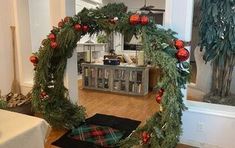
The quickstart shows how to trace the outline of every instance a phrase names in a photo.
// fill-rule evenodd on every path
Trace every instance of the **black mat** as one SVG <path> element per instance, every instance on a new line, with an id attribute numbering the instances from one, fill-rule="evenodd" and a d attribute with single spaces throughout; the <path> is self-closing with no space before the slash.
<path id="1" fill-rule="evenodd" d="M 95 114 L 95 115 L 85 120 L 87 121 L 83 124 L 92 124 L 96 125 L 112 127 L 112 128 L 117 129 L 124 132 L 124 134 L 122 138 L 123 139 L 130 135 L 132 131 L 136 129 L 139 125 L 142 122 L 125 118 L 121 118 L 119 117 L 101 114 Z M 59 139 L 52 143 L 54 145 L 63 148 L 100 148 L 100 146 L 94 144 L 89 142 L 83 141 L 79 141 L 71 138 L 67 135 L 72 131 L 69 131 L 61 137 Z"/>

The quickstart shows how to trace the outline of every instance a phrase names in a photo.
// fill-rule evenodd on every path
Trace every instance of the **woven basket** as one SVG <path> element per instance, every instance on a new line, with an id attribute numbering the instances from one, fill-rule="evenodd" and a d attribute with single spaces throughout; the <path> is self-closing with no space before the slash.
<path id="1" fill-rule="evenodd" d="M 14 107 L 7 107 L 6 110 L 20 113 L 33 116 L 34 115 L 34 111 L 33 111 L 31 102 L 27 103 L 26 103 L 22 105 Z"/>

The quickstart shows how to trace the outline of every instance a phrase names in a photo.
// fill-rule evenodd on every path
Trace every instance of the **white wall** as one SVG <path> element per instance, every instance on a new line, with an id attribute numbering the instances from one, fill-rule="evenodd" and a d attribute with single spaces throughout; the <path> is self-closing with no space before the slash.
<path id="1" fill-rule="evenodd" d="M 67 16 L 71 16 L 75 15 L 75 7 L 76 9 L 75 2 L 77 0 L 49 0 L 49 9 L 48 7 L 50 14 L 49 13 L 50 17 L 51 26 L 58 26 L 58 22 L 62 19 Z M 71 9 L 66 9 L 67 4 L 68 5 L 74 5 L 69 8 Z"/>
<path id="2" fill-rule="evenodd" d="M 45 5 L 47 0 L 40 1 L 26 0 L 12 0 L 4 1 L 6 0 L 1 0 L 0 11 L 0 27 L 2 32 L 0 35 L 0 67 L 4 70 L 1 70 L 0 85 L 1 90 L 3 95 L 10 92 L 10 88 L 12 81 L 13 77 L 12 48 L 12 44 L 10 26 L 15 26 L 16 30 L 15 29 L 16 39 L 16 53 L 17 57 L 16 58 L 17 78 L 20 82 L 22 87 L 22 91 L 24 94 L 29 91 L 32 85 L 33 73 L 33 67 L 29 60 L 30 55 L 31 56 L 32 52 L 37 50 L 40 45 L 42 38 L 46 36 L 46 34 L 49 30 L 49 19 L 46 15 L 47 13 L 47 9 L 48 5 Z"/>
<path id="3" fill-rule="evenodd" d="M 233 148 L 235 147 L 235 143 L 234 139 L 235 135 L 235 107 L 205 103 L 192 101 L 190 101 L 187 103 L 189 107 L 189 110 L 184 112 L 182 120 L 183 122 L 183 134 L 181 138 L 181 142 L 184 143 L 202 148 Z"/>
<path id="4" fill-rule="evenodd" d="M 28 0 L 24 0 L 18 1 L 15 0 L 14 2 L 15 18 L 16 33 L 17 39 L 16 37 L 17 42 L 17 46 L 18 62 L 20 79 L 21 85 L 25 85 L 26 83 L 31 82 L 32 84 L 33 72 L 33 67 L 31 63 L 29 62 L 29 58 L 32 54 L 32 45 L 31 38 L 30 25 L 29 6 Z"/>
<path id="5" fill-rule="evenodd" d="M 51 26 L 58 26 L 58 22 L 66 16 L 64 16 L 65 12 L 65 8 L 61 6 L 65 5 L 64 4 L 64 1 L 62 0 L 51 0 L 49 1 L 50 5 L 50 18 Z"/>
<path id="6" fill-rule="evenodd" d="M 178 1 L 172 0 L 166 0 L 165 25 L 165 26 L 170 28 L 178 33 L 177 36 L 179 38 L 185 41 L 191 41 L 192 25 L 193 6 L 193 0 L 176 0 Z"/>
<path id="7" fill-rule="evenodd" d="M 4 95 L 10 92 L 12 80 L 13 80 L 13 64 L 12 60 L 13 56 L 12 41 L 12 37 L 11 33 L 10 26 L 14 26 L 14 17 L 13 4 L 13 0 L 0 0 L 0 26 L 1 30 L 0 37 L 0 65 L 1 69 L 0 78 L 0 90 L 2 91 L 2 95 Z"/>
<path id="8" fill-rule="evenodd" d="M 49 32 L 52 27 L 50 25 L 50 13 L 49 4 L 48 0 L 43 0 L 37 1 L 33 0 L 29 0 L 29 8 L 30 24 L 32 47 L 32 51 L 37 51 L 39 48 L 41 44 L 41 42 L 46 36 Z"/>
<path id="9" fill-rule="evenodd" d="M 49 1 L 45 0 L 40 1 L 30 0 L 14 0 L 15 20 L 17 40 L 17 47 L 18 61 L 19 73 L 22 91 L 23 94 L 26 94 L 31 88 L 33 81 L 33 72 L 34 74 L 32 62 L 30 64 L 29 57 L 33 54 L 31 53 L 37 51 L 41 43 L 42 39 L 45 38 L 51 28 L 50 24 L 49 5 Z"/>

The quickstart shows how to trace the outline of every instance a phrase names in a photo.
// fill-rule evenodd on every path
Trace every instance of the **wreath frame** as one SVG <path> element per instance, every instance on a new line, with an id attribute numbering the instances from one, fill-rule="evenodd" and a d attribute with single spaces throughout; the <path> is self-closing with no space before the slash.
<path id="1" fill-rule="evenodd" d="M 151 20 L 146 24 L 130 24 L 130 18 L 133 14 L 127 11 L 127 7 L 122 3 L 112 3 L 101 8 L 91 9 L 84 9 L 73 17 L 66 17 L 59 22 L 57 27 L 53 27 L 49 35 L 42 42 L 42 44 L 38 51 L 29 58 L 34 64 L 35 69 L 34 80 L 34 84 L 32 94 L 32 101 L 34 109 L 41 114 L 53 127 L 72 129 L 78 126 L 85 121 L 86 115 L 84 107 L 75 105 L 70 102 L 67 88 L 65 88 L 63 79 L 67 63 L 67 59 L 71 57 L 77 44 L 81 37 L 87 34 L 92 35 L 103 31 L 107 34 L 114 32 L 119 32 L 125 35 L 141 35 L 143 42 L 143 48 L 147 57 L 149 58 L 153 65 L 160 67 L 163 74 L 160 81 L 157 85 L 158 90 L 156 99 L 160 106 L 161 110 L 157 112 L 141 127 L 137 128 L 131 136 L 118 143 L 119 146 L 128 148 L 137 145 L 148 145 L 155 148 L 172 148 L 176 146 L 179 140 L 179 137 L 182 131 L 181 126 L 181 121 L 182 111 L 186 109 L 182 99 L 183 95 L 181 89 L 185 87 L 189 77 L 189 64 L 185 61 L 188 57 L 181 59 L 177 55 L 178 51 L 176 42 L 177 38 L 175 37 L 176 33 L 169 29 L 167 30 L 155 25 Z"/>

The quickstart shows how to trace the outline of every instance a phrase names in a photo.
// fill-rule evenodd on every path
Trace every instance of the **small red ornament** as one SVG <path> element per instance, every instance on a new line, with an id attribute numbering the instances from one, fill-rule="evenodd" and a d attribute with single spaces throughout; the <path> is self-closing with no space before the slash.
<path id="1" fill-rule="evenodd" d="M 42 91 L 40 95 L 41 100 L 42 99 L 46 99 L 45 98 L 47 95 L 48 94 L 44 91 Z"/>
<path id="2" fill-rule="evenodd" d="M 86 25 L 82 26 L 82 28 L 83 32 L 87 32 L 89 29 L 90 28 Z"/>
<path id="3" fill-rule="evenodd" d="M 62 28 L 64 25 L 64 23 L 62 19 L 58 24 L 58 27 Z"/>
<path id="4" fill-rule="evenodd" d="M 189 56 L 189 51 L 188 50 L 184 48 L 180 48 L 180 50 L 179 48 L 176 54 L 176 58 L 181 62 L 185 61 L 189 58 L 190 54 Z"/>
<path id="5" fill-rule="evenodd" d="M 30 56 L 29 60 L 30 58 L 30 60 L 33 64 L 37 64 L 38 63 L 38 59 L 35 55 L 31 55 L 33 56 Z"/>
<path id="6" fill-rule="evenodd" d="M 160 104 L 161 104 L 162 97 L 161 96 L 157 94 L 156 97 L 156 102 Z"/>
<path id="7" fill-rule="evenodd" d="M 147 144 L 150 138 L 150 134 L 146 131 L 143 132 L 141 138 L 142 136 L 142 142 L 145 144 Z"/>
<path id="8" fill-rule="evenodd" d="M 162 88 L 160 89 L 159 89 L 156 95 L 156 102 L 160 104 L 162 99 L 162 97 L 164 93 L 164 89 Z"/>
<path id="9" fill-rule="evenodd" d="M 57 43 L 55 41 L 51 41 L 50 44 L 51 48 L 55 49 L 57 47 Z"/>
<path id="10" fill-rule="evenodd" d="M 134 14 L 130 16 L 129 21 L 131 25 L 136 25 L 140 23 L 140 18 L 139 14 Z"/>
<path id="11" fill-rule="evenodd" d="M 175 46 L 177 49 L 184 48 L 184 42 L 181 40 L 175 40 Z"/>
<path id="12" fill-rule="evenodd" d="M 56 38 L 55 34 L 51 33 L 48 35 L 48 38 L 52 41 L 54 41 Z"/>
<path id="13" fill-rule="evenodd" d="M 75 23 L 74 28 L 76 31 L 81 31 L 82 30 L 82 26 L 80 24 L 76 24 Z"/>
<path id="14" fill-rule="evenodd" d="M 149 22 L 149 18 L 146 16 L 141 16 L 141 17 L 140 21 L 141 25 L 147 25 Z"/>

